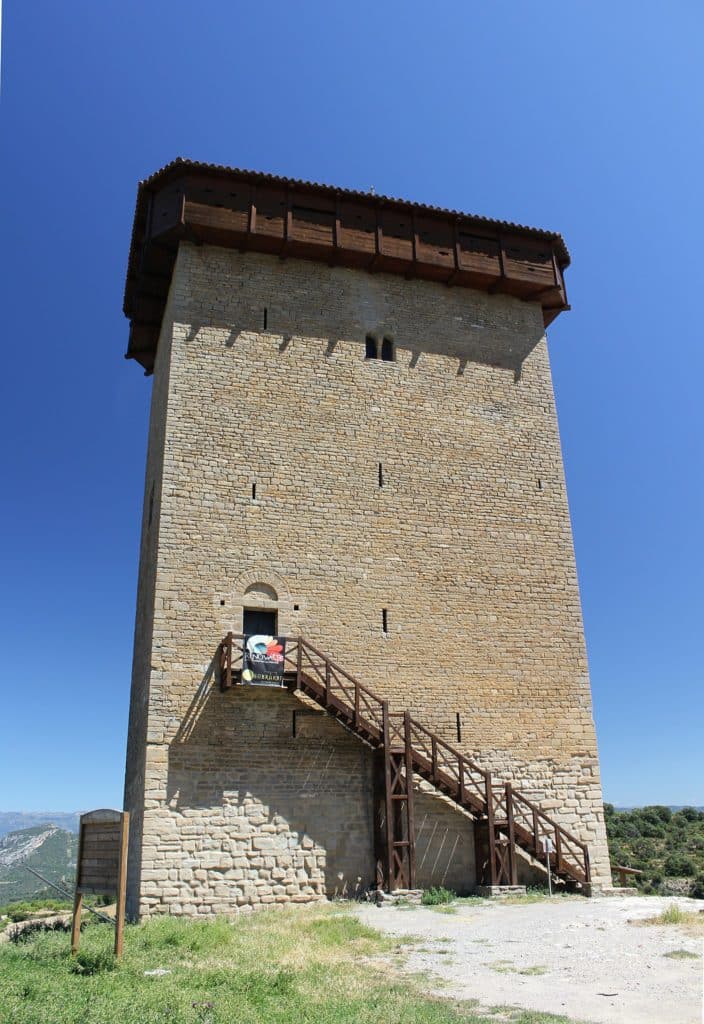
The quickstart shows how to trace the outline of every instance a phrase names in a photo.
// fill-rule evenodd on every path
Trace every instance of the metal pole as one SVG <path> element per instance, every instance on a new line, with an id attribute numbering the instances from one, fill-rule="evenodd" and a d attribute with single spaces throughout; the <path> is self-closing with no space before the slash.
<path id="1" fill-rule="evenodd" d="M 46 878 L 36 871 L 24 863 L 22 866 L 41 880 L 46 884 L 50 886 L 60 893 L 68 900 L 73 900 L 73 895 L 67 890 Z M 115 920 L 107 915 L 101 913 L 89 906 L 85 906 L 87 910 L 106 923 L 113 925 L 115 924 Z"/>
<path id="2" fill-rule="evenodd" d="M 552 842 L 549 837 L 544 837 L 543 841 L 546 857 L 546 864 L 548 879 L 549 896 L 552 897 L 551 867 L 550 862 L 550 857 L 552 845 Z"/>

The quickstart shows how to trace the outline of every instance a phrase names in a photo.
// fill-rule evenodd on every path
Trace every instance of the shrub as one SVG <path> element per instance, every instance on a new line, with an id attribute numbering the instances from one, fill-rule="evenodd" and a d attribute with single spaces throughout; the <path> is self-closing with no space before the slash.
<path id="1" fill-rule="evenodd" d="M 704 899 L 704 873 L 698 874 L 692 883 L 690 890 L 690 896 L 699 899 Z"/>
<path id="2" fill-rule="evenodd" d="M 423 905 L 431 906 L 451 903 L 456 897 L 456 893 L 441 886 L 442 887 L 431 887 L 423 892 L 421 900 Z"/>
<path id="3" fill-rule="evenodd" d="M 704 819 L 704 812 L 699 812 L 695 807 L 687 806 L 680 809 L 678 813 L 685 819 L 690 822 L 696 822 Z"/>
<path id="4" fill-rule="evenodd" d="M 656 921 L 662 924 L 681 924 L 686 920 L 686 916 L 679 906 L 673 904 L 660 914 Z"/>
<path id="5" fill-rule="evenodd" d="M 103 950 L 97 952 L 79 951 L 71 961 L 70 966 L 70 971 L 75 974 L 82 975 L 93 975 L 107 971 L 111 971 L 115 969 L 116 965 L 116 960 L 114 955 L 111 951 Z"/>
<path id="6" fill-rule="evenodd" d="M 685 877 L 694 876 L 696 872 L 696 868 L 694 863 L 689 857 L 679 854 L 670 854 L 666 859 L 663 866 L 664 874 L 671 877 Z"/>

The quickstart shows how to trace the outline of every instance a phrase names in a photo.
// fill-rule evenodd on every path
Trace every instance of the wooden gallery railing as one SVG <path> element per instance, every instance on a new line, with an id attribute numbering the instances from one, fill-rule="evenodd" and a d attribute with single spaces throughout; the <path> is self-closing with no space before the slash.
<path id="1" fill-rule="evenodd" d="M 491 774 L 410 716 L 410 712 L 391 713 L 388 702 L 369 689 L 302 637 L 287 637 L 285 650 L 284 683 L 289 689 L 301 691 L 376 751 L 375 792 L 378 883 L 389 889 L 415 887 L 415 865 L 413 805 L 413 772 L 469 813 L 475 820 L 477 882 L 487 885 L 516 885 L 518 869 L 516 847 L 521 848 L 557 877 L 588 890 L 591 880 L 588 847 L 509 783 L 497 784 Z M 219 646 L 219 673 L 221 690 L 225 691 L 241 682 L 244 635 L 228 633 Z"/>

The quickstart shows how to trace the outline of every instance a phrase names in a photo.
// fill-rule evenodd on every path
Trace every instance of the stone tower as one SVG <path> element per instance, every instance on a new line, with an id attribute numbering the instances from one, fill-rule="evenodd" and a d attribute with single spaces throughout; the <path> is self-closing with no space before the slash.
<path id="1" fill-rule="evenodd" d="M 213 914 L 274 902 L 307 901 L 399 880 L 469 891 L 478 883 L 516 882 L 538 872 L 538 845 L 527 838 L 530 813 L 562 844 L 562 876 L 569 881 L 568 835 L 589 846 L 592 886 L 610 884 L 599 769 L 571 530 L 544 328 L 567 306 L 562 273 L 570 260 L 560 235 L 402 201 L 178 159 L 139 185 L 124 304 L 131 326 L 128 354 L 154 376 L 146 475 L 125 792 L 132 822 L 128 906 L 130 913 Z M 409 710 L 429 761 L 396 759 L 403 800 L 393 805 L 375 735 L 289 674 L 287 687 L 240 686 L 237 659 L 243 632 L 287 637 L 294 669 L 298 636 L 335 661 L 319 661 L 319 679 L 343 669 L 379 697 L 390 715 Z M 477 794 L 491 785 L 489 803 L 461 805 L 471 773 L 453 788 L 442 773 L 442 758 L 479 766 Z M 412 861 L 405 876 L 392 872 L 393 844 L 407 857 L 410 829 Z M 503 803 L 507 782 L 533 803 Z M 402 805 L 406 816 L 395 834 L 387 824 Z M 231 670 L 220 645 L 229 632 Z"/>

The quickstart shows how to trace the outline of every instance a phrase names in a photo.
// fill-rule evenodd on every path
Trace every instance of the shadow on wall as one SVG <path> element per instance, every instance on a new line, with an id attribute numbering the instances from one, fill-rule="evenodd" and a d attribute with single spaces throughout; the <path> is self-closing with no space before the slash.
<path id="1" fill-rule="evenodd" d="M 456 376 L 463 376 L 469 364 L 479 364 L 512 371 L 515 382 L 520 380 L 523 363 L 542 339 L 544 330 L 530 331 L 523 325 L 512 330 L 496 328 L 478 317 L 476 322 L 467 323 L 463 328 L 461 336 L 450 339 L 443 331 L 443 325 L 439 324 L 436 332 L 430 331 L 422 345 L 406 343 L 402 337 L 386 332 L 392 336 L 396 353 L 409 353 L 403 359 L 410 369 L 422 368 L 423 355 L 442 355 L 456 364 Z M 330 337 L 324 324 L 287 323 L 264 328 L 261 321 L 252 314 L 250 323 L 239 320 L 236 329 L 231 323 L 222 321 L 194 322 L 187 324 L 186 345 L 197 343 L 200 332 L 204 330 L 216 330 L 222 334 L 224 347 L 234 348 L 244 334 L 266 334 L 281 339 L 277 347 L 281 354 L 286 353 L 295 343 L 297 337 L 305 337 L 308 344 L 311 337 L 319 340 L 321 357 L 331 359 L 340 343 L 357 343 L 360 362 L 365 362 L 365 337 L 362 333 L 359 338 Z"/>
<path id="2" fill-rule="evenodd" d="M 168 750 L 167 804 L 187 845 L 188 868 L 206 868 L 212 886 L 227 880 L 227 872 L 243 869 L 252 883 L 263 878 L 286 883 L 290 896 L 352 896 L 370 887 L 375 879 L 373 781 L 373 752 L 321 710 L 310 708 L 286 689 L 241 687 L 220 693 L 214 661 L 209 667 Z M 472 821 L 448 801 L 434 793 L 418 791 L 415 796 L 417 885 L 444 885 L 464 895 L 476 884 Z M 298 712 L 294 737 L 292 712 Z"/>
<path id="3" fill-rule="evenodd" d="M 416 841 L 416 880 L 419 888 L 442 886 L 463 895 L 468 895 L 474 887 L 476 879 L 473 822 L 448 802 L 427 792 L 416 791 L 414 797 Z"/>
<path id="4" fill-rule="evenodd" d="M 207 867 L 214 885 L 229 872 L 243 870 L 252 883 L 266 878 L 284 888 L 288 896 L 352 895 L 369 887 L 374 878 L 372 783 L 372 753 L 322 711 L 299 717 L 293 737 L 293 710 L 301 711 L 302 703 L 285 689 L 244 687 L 221 693 L 216 683 L 214 662 L 209 668 L 168 750 L 167 804 L 184 839 L 188 838 L 190 866 Z"/>

